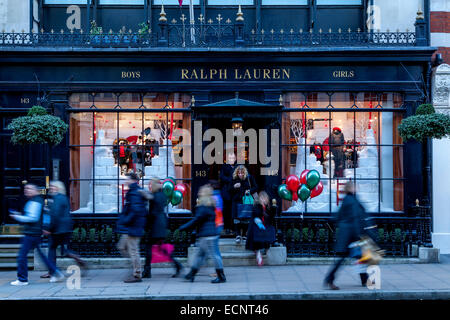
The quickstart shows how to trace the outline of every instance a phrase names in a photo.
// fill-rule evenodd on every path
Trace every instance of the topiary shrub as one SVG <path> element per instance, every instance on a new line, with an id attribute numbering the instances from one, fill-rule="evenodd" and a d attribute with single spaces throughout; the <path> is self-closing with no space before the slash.
<path id="1" fill-rule="evenodd" d="M 423 115 L 434 114 L 435 112 L 435 110 L 432 104 L 422 104 L 417 107 L 415 115 Z"/>
<path id="2" fill-rule="evenodd" d="M 48 115 L 46 109 L 40 106 L 33 106 L 29 111 L 27 116 L 15 117 L 6 129 L 14 131 L 11 140 L 15 144 L 25 145 L 30 144 L 46 144 L 57 145 L 62 141 L 69 126 L 60 118 L 52 115 Z"/>
<path id="3" fill-rule="evenodd" d="M 445 137 L 450 137 L 450 116 L 439 113 L 435 113 L 433 105 L 424 104 L 417 107 L 416 115 L 405 118 L 398 127 L 399 134 L 405 141 L 413 139 L 419 142 L 423 142 L 426 138 L 437 139 L 441 139 Z"/>

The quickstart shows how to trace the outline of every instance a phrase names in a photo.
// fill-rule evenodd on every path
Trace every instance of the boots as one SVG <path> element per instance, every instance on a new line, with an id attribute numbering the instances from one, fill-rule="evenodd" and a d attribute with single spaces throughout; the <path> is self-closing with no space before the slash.
<path id="1" fill-rule="evenodd" d="M 189 273 L 185 275 L 185 279 L 190 281 L 193 282 L 194 282 L 195 275 L 197 274 L 198 270 L 199 269 L 191 268 L 190 272 Z"/>
<path id="2" fill-rule="evenodd" d="M 218 277 L 210 282 L 213 283 L 222 283 L 226 282 L 226 277 L 225 277 L 223 269 L 216 269 L 217 276 Z"/>
<path id="3" fill-rule="evenodd" d="M 146 266 L 145 265 L 144 270 L 142 274 L 142 278 L 151 278 L 151 266 Z"/>
<path id="4" fill-rule="evenodd" d="M 173 259 L 173 261 L 175 268 L 176 269 L 175 274 L 172 275 L 172 278 L 178 277 L 183 268 L 182 264 L 178 261 L 175 259 Z"/>
<path id="5" fill-rule="evenodd" d="M 361 284 L 364 288 L 367 284 L 368 279 L 369 277 L 367 273 L 360 273 L 361 283 Z"/>

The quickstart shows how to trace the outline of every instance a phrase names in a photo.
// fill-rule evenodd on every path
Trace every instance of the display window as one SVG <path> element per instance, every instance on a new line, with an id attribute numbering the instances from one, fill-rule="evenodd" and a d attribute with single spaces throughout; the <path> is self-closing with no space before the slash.
<path id="1" fill-rule="evenodd" d="M 174 109 L 183 109 L 190 104 L 190 96 L 182 94 L 146 93 L 124 93 L 120 94 L 108 93 L 83 93 L 72 95 L 70 99 L 70 160 L 71 206 L 72 213 L 119 213 L 122 209 L 127 188 L 125 184 L 126 174 L 133 172 L 139 174 L 141 187 L 147 189 L 152 178 L 165 179 L 171 176 L 177 184 L 184 184 L 188 191 L 190 187 L 191 171 L 190 162 L 183 162 L 183 156 L 190 156 L 190 141 L 183 141 L 184 136 L 178 133 L 183 130 L 190 133 L 191 121 L 190 112 L 175 112 Z M 168 212 L 185 212 L 190 210 L 190 193 L 186 192 L 181 203 L 175 206 L 168 204 Z"/>
<path id="2" fill-rule="evenodd" d="M 397 128 L 403 116 L 403 105 L 401 95 L 396 93 L 290 93 L 286 95 L 285 104 L 287 112 L 283 113 L 282 158 L 288 160 L 283 163 L 283 177 L 293 174 L 300 176 L 304 170 L 318 170 L 324 187 L 322 194 L 303 203 L 301 201 L 283 202 L 283 210 L 288 213 L 319 212 L 334 212 L 338 210 L 344 196 L 343 189 L 348 180 L 355 181 L 358 196 L 368 212 L 377 213 L 403 212 L 404 208 L 403 183 L 403 143 L 398 133 Z"/>

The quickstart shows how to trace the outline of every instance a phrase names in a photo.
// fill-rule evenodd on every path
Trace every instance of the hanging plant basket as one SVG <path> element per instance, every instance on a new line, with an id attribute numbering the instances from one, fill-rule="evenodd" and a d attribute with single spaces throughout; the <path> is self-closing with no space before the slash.
<path id="1" fill-rule="evenodd" d="M 413 139 L 419 142 L 424 142 L 427 138 L 434 139 L 441 139 L 446 137 L 450 137 L 450 116 L 446 115 L 447 114 L 436 113 L 432 105 L 428 104 L 424 104 L 419 106 L 416 112 L 416 115 L 405 118 L 398 127 L 399 134 L 405 141 Z"/>
<path id="2" fill-rule="evenodd" d="M 29 111 L 27 115 L 16 118 L 8 125 L 8 129 L 14 131 L 11 140 L 14 144 L 26 145 L 31 144 L 44 144 L 57 145 L 62 141 L 69 126 L 60 118 L 47 113 L 46 109 L 40 106 L 33 106 Z"/>

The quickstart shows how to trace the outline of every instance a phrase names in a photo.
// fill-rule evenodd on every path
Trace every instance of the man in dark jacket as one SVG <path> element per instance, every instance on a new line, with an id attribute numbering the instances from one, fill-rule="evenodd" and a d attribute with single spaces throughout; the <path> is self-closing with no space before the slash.
<path id="1" fill-rule="evenodd" d="M 367 216 L 364 208 L 356 197 L 354 183 L 353 181 L 349 181 L 345 186 L 345 190 L 346 196 L 343 201 L 342 205 L 338 212 L 336 220 L 338 231 L 335 250 L 339 258 L 326 277 L 324 283 L 327 288 L 334 290 L 339 290 L 339 288 L 334 284 L 335 274 L 345 259 L 350 253 L 349 245 L 353 242 L 358 241 L 363 234 L 366 234 L 366 224 Z M 367 273 L 361 273 L 361 282 L 365 284 L 368 277 Z"/>
<path id="2" fill-rule="evenodd" d="M 126 195 L 124 207 L 117 223 L 117 232 L 122 234 L 122 235 L 117 246 L 123 256 L 130 258 L 133 268 L 132 275 L 123 281 L 127 283 L 141 282 L 141 268 L 139 248 L 141 238 L 144 234 L 144 229 L 146 221 L 146 206 L 145 199 L 140 192 L 140 188 L 138 184 L 139 178 L 135 173 L 130 173 L 126 176 L 128 177 L 126 184 L 128 185 L 128 191 Z"/>
<path id="3" fill-rule="evenodd" d="M 85 267 L 86 263 L 76 254 L 68 249 L 73 226 L 72 220 L 70 214 L 70 208 L 69 201 L 66 195 L 66 189 L 64 183 L 60 181 L 52 181 L 50 184 L 50 193 L 51 199 L 49 199 L 49 210 L 50 220 L 48 224 L 44 224 L 44 234 L 49 235 L 49 244 L 48 259 L 56 265 L 56 250 L 58 246 L 61 246 L 61 251 L 62 255 L 74 259 L 80 267 Z M 50 277 L 49 273 L 41 276 L 41 278 L 45 278 Z"/>
<path id="4" fill-rule="evenodd" d="M 48 258 L 44 255 L 40 249 L 40 245 L 42 232 L 43 214 L 44 202 L 36 185 L 28 184 L 24 186 L 24 194 L 28 200 L 25 205 L 23 215 L 15 212 L 10 216 L 24 225 L 22 243 L 17 260 L 18 264 L 18 273 L 17 271 L 18 280 L 11 282 L 11 285 L 17 286 L 28 285 L 28 260 L 27 256 L 30 250 L 36 248 L 41 258 L 48 268 L 51 276 L 50 282 L 55 282 L 60 281 L 65 277 Z"/>
<path id="5" fill-rule="evenodd" d="M 236 157 L 234 153 L 229 153 L 227 156 L 227 161 L 224 165 L 223 163 L 220 173 L 221 194 L 223 201 L 223 210 L 224 226 L 226 233 L 230 233 L 233 228 L 232 207 L 231 201 L 232 197 L 230 190 L 230 185 L 233 180 L 233 174 L 235 167 Z"/>

